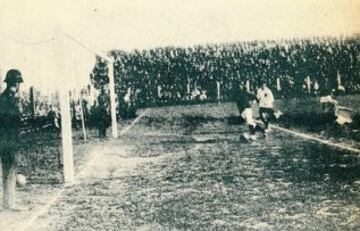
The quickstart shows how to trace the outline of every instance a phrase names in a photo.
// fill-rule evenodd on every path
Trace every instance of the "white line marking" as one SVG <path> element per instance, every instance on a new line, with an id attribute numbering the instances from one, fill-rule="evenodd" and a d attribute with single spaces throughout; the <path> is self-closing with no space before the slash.
<path id="1" fill-rule="evenodd" d="M 35 214 L 26 222 L 21 225 L 20 226 L 18 230 L 20 231 L 24 231 L 28 229 L 26 228 L 32 227 L 34 222 L 41 216 L 45 214 L 53 204 L 55 204 L 58 199 L 59 199 L 61 195 L 65 190 L 65 185 L 60 191 L 56 193 L 54 197 L 50 198 L 48 203 L 41 209 Z"/>
<path id="2" fill-rule="evenodd" d="M 120 135 L 123 135 L 127 133 L 140 119 L 148 113 L 149 110 L 150 112 L 150 108 L 146 108 L 148 109 L 145 109 L 143 113 L 140 115 L 133 121 L 132 122 L 131 124 L 127 126 L 123 129 L 120 131 Z"/>
<path id="3" fill-rule="evenodd" d="M 274 125 L 269 126 L 275 129 L 280 130 L 305 139 L 312 140 L 331 146 L 339 148 L 345 150 L 353 152 L 358 153 L 360 154 L 360 150 L 349 146 L 348 145 L 335 143 L 328 140 L 326 140 L 319 138 L 303 133 L 294 131 Z M 208 135 L 212 135 L 210 134 L 190 134 L 186 135 L 173 133 L 168 133 L 164 134 L 164 133 L 161 134 L 149 132 L 141 135 L 148 136 L 153 136 L 164 137 L 173 136 L 182 138 L 193 137 L 195 138 Z M 262 124 L 262 122 L 257 120 L 254 120 L 258 123 Z"/>
<path id="4" fill-rule="evenodd" d="M 131 124 L 125 127 L 121 130 L 119 134 L 120 136 L 124 135 L 140 120 L 150 109 L 148 108 L 144 110 L 137 118 L 133 120 Z M 87 163 L 85 168 L 84 168 L 77 174 L 77 178 L 84 174 L 84 173 L 88 168 L 90 166 L 98 160 L 99 156 L 99 155 L 94 154 L 96 155 Z"/>
<path id="5" fill-rule="evenodd" d="M 303 133 L 294 131 L 284 128 L 274 125 L 270 125 L 270 127 L 271 127 L 278 130 L 289 133 L 296 136 L 301 137 L 305 139 L 313 140 L 327 145 L 335 147 L 352 152 L 359 153 L 360 153 L 360 150 L 349 146 L 344 144 L 335 143 L 328 140 L 326 140 L 319 138 Z"/>
<path id="6" fill-rule="evenodd" d="M 54 197 L 50 198 L 48 203 L 44 206 L 28 220 L 20 226 L 17 230 L 21 231 L 25 231 L 28 228 L 33 226 L 33 224 L 40 216 L 45 215 L 52 205 L 56 203 L 59 199 L 65 190 L 67 185 L 64 185 L 55 195 Z M 151 109 L 148 108 L 146 109 L 145 109 L 143 113 L 138 116 L 132 123 L 124 128 L 120 131 L 120 135 L 124 135 L 125 134 Z M 87 167 L 84 168 L 74 177 L 77 178 L 83 174 L 88 168 L 90 166 L 94 163 L 96 162 L 99 157 L 100 156 L 95 154 L 91 159 L 86 165 Z M 98 152 L 93 152 L 96 153 Z"/>
<path id="7" fill-rule="evenodd" d="M 141 134 L 143 136 L 147 136 L 152 137 L 150 136 L 159 137 L 174 137 L 185 138 L 190 137 L 194 134 L 187 134 L 189 135 L 174 133 L 164 133 L 150 132 L 146 132 Z"/>

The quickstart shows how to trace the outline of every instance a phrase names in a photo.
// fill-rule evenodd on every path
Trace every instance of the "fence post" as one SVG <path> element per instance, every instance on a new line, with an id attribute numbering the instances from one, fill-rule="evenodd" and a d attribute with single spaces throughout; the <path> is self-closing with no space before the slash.
<path id="1" fill-rule="evenodd" d="M 220 94 L 220 82 L 218 81 L 216 81 L 217 85 L 217 98 L 219 101 L 221 97 Z"/>
<path id="2" fill-rule="evenodd" d="M 341 86 L 341 77 L 339 72 L 337 69 L 337 80 L 338 86 Z"/>
<path id="3" fill-rule="evenodd" d="M 110 96 L 110 104 L 111 118 L 112 136 L 114 138 L 118 138 L 118 132 L 117 123 L 116 110 L 115 91 L 115 81 L 114 68 L 114 64 L 115 63 L 111 62 L 109 64 L 109 78 Z"/>
<path id="4" fill-rule="evenodd" d="M 81 118 L 82 126 L 84 141 L 88 141 L 87 140 L 85 125 L 84 116 L 83 101 L 83 93 L 85 92 L 81 91 L 80 98 L 80 102 Z"/>
<path id="5" fill-rule="evenodd" d="M 311 82 L 310 76 L 307 76 L 307 85 L 309 95 L 311 92 L 311 84 L 310 80 Z"/>
<path id="6" fill-rule="evenodd" d="M 158 84 L 157 89 L 158 97 L 161 98 L 161 86 L 159 85 Z"/>
<path id="7" fill-rule="evenodd" d="M 35 107 L 34 92 L 34 87 L 32 87 L 34 86 L 30 87 L 30 98 L 31 110 L 32 118 L 35 118 Z"/>
<path id="8" fill-rule="evenodd" d="M 246 88 L 249 93 L 250 91 L 250 81 L 248 80 L 246 80 Z"/>
<path id="9" fill-rule="evenodd" d="M 187 79 L 187 94 L 190 95 L 191 93 L 190 84 L 190 80 L 188 76 Z"/>
<path id="10" fill-rule="evenodd" d="M 279 76 L 276 81 L 277 81 L 277 90 L 280 91 L 281 91 L 281 84 Z"/>

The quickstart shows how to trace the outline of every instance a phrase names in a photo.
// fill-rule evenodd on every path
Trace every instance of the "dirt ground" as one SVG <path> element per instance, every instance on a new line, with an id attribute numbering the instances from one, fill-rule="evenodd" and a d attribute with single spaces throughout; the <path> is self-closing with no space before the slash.
<path id="1" fill-rule="evenodd" d="M 273 129 L 268 139 L 263 139 L 259 134 L 259 140 L 253 143 L 242 142 L 239 134 L 246 131 L 246 127 L 224 119 L 224 115 L 231 116 L 237 113 L 232 104 L 220 105 L 212 104 L 152 109 L 126 133 L 117 140 L 110 140 L 92 146 L 90 161 L 79 172 L 76 184 L 65 189 L 52 206 L 30 226 L 27 230 L 355 230 L 360 229 L 360 165 L 358 157 L 348 152 L 299 138 Z M 47 200 L 40 196 L 31 203 L 45 204 Z M 29 191 L 39 186 L 30 184 L 22 190 Z M 43 189 L 43 195 L 53 195 Z M 26 219 L 17 214 L 19 220 Z M 55 192 L 59 189 L 50 188 Z"/>

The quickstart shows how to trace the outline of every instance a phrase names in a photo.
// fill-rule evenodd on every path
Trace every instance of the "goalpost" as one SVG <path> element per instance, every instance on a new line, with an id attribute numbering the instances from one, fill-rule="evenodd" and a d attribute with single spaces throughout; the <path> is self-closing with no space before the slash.
<path id="1" fill-rule="evenodd" d="M 54 46 L 50 48 L 55 51 L 56 56 L 55 65 L 55 75 L 57 79 L 57 91 L 59 94 L 59 100 L 61 115 L 61 148 L 63 164 L 62 174 L 65 186 L 73 184 L 75 180 L 73 146 L 72 131 L 70 109 L 70 105 L 69 88 L 62 82 L 67 75 L 66 58 L 64 43 L 65 38 L 69 39 L 84 47 L 86 51 L 92 54 L 100 56 L 108 61 L 109 65 L 110 104 L 111 118 L 111 129 L 113 139 L 118 137 L 116 110 L 115 83 L 114 76 L 114 61 L 106 55 L 105 55 L 77 40 L 64 32 L 59 24 L 54 27 L 54 37 L 40 42 L 23 42 L 8 38 L 7 39 L 20 43 L 36 45 L 52 41 Z M 14 161 L 9 168 L 12 172 L 11 177 L 3 178 L 4 191 L 9 191 L 9 195 L 4 198 L 5 204 L 11 204 L 10 208 L 15 204 L 16 194 L 16 190 L 13 190 L 14 186 L 16 183 L 16 172 L 12 171 L 17 168 Z M 0 94 L 2 93 L 3 87 L 2 71 L 4 71 L 1 61 L 0 64 Z M 17 60 L 18 57 L 13 56 L 13 60 Z M 11 66 L 15 65 L 10 60 Z M 22 47 L 21 50 L 25 50 Z"/>
<path id="2" fill-rule="evenodd" d="M 93 53 L 103 58 L 109 62 L 109 77 L 110 99 L 111 123 L 112 138 L 118 138 L 118 133 L 116 111 L 115 88 L 114 73 L 113 64 L 114 64 L 113 60 L 108 57 L 100 52 L 99 52 L 68 34 L 63 32 L 58 25 L 55 30 L 55 45 L 57 61 L 57 77 L 60 81 L 66 74 L 66 70 L 64 48 L 64 42 L 65 36 L 69 39 L 73 41 L 84 48 L 88 51 Z M 59 84 L 59 96 L 61 116 L 62 153 L 63 165 L 63 173 L 64 181 L 67 185 L 73 183 L 75 179 L 74 172 L 73 144 L 72 141 L 70 106 L 68 90 L 64 84 Z"/>
<path id="3" fill-rule="evenodd" d="M 64 52 L 63 35 L 60 27 L 58 25 L 55 30 L 55 45 L 57 62 L 56 64 L 58 88 L 61 117 L 61 125 L 62 147 L 63 171 L 63 176 L 64 182 L 69 184 L 74 181 L 74 171 L 73 152 L 72 133 L 70 109 L 69 93 L 68 90 L 64 84 L 59 84 L 59 80 L 63 79 L 66 75 L 65 56 Z"/>
<path id="4" fill-rule="evenodd" d="M 114 61 L 106 55 L 105 55 L 77 40 L 68 34 L 64 33 L 60 25 L 54 26 L 54 37 L 45 41 L 34 43 L 30 43 L 35 45 L 51 41 L 53 42 L 56 59 L 55 61 L 56 67 L 57 89 L 59 96 L 59 100 L 61 115 L 61 142 L 62 149 L 61 149 L 63 164 L 62 174 L 65 185 L 70 185 L 75 182 L 74 165 L 73 146 L 72 131 L 70 109 L 69 89 L 64 82 L 60 82 L 67 76 L 66 57 L 64 43 L 65 38 L 70 39 L 86 49 L 85 50 L 95 55 L 95 54 L 105 59 L 109 62 L 110 107 L 111 115 L 111 129 L 113 138 L 117 138 L 118 136 L 116 111 L 114 69 L 113 70 Z M 13 176 L 12 178 L 5 179 L 6 190 L 10 189 L 11 193 L 4 200 L 10 202 L 15 201 L 16 195 L 16 191 L 12 190 L 13 186 L 15 183 Z M 0 74 L 0 87 L 2 87 L 2 79 Z M 3 71 L 2 66 L 0 64 L 0 71 Z M 24 43 L 24 42 L 14 40 L 15 42 Z"/>

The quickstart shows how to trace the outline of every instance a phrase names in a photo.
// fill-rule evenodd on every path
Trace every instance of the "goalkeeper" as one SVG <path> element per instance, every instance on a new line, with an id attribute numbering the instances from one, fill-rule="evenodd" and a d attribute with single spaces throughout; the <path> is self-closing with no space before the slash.
<path id="1" fill-rule="evenodd" d="M 258 101 L 257 97 L 253 94 L 247 91 L 244 85 L 245 84 L 240 84 L 240 88 L 234 88 L 232 94 L 232 98 L 236 103 L 238 109 L 241 116 L 249 127 L 250 135 L 248 138 L 245 132 L 244 137 L 245 139 L 256 140 L 256 126 L 257 126 L 254 120 L 252 110 L 252 104 L 254 101 Z"/>

